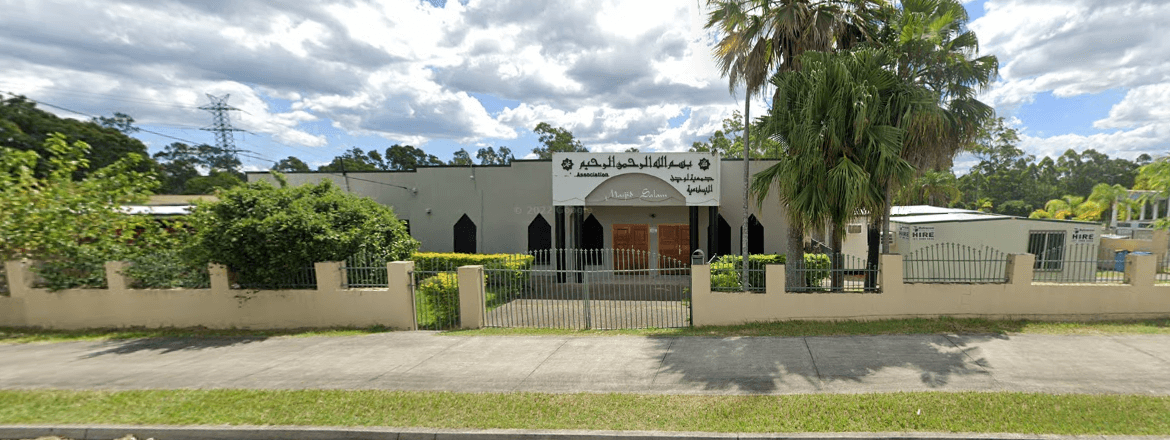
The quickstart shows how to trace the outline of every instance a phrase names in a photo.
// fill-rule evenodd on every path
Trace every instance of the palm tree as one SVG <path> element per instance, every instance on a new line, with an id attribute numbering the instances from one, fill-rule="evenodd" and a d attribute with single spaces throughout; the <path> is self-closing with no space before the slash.
<path id="1" fill-rule="evenodd" d="M 900 204 L 927 204 L 937 206 L 943 206 L 959 200 L 962 194 L 957 185 L 957 181 L 953 173 L 940 171 L 926 171 L 913 180 L 910 184 L 902 188 L 897 199 Z"/>
<path id="2" fill-rule="evenodd" d="M 799 68 L 799 55 L 810 50 L 828 51 L 849 49 L 870 34 L 871 13 L 885 5 L 886 0 L 707 0 L 711 9 L 706 27 L 718 30 L 721 36 L 715 47 L 714 52 L 722 74 L 729 78 L 729 88 L 732 92 L 742 84 L 745 88 L 745 115 L 744 144 L 750 146 L 750 98 L 761 91 L 775 71 L 791 71 Z M 787 259 L 793 261 L 803 261 L 803 224 L 790 216 Z M 744 156 L 744 221 L 742 243 L 743 257 L 747 268 L 748 168 L 750 157 Z M 801 277 L 789 276 L 788 282 L 799 282 Z M 742 280 L 746 288 L 747 274 L 745 270 Z"/>
<path id="3" fill-rule="evenodd" d="M 774 186 L 793 218 L 810 227 L 834 226 L 830 246 L 834 253 L 841 253 L 844 225 L 862 211 L 874 212 L 884 206 L 886 182 L 908 183 L 913 174 L 912 166 L 900 156 L 906 130 L 895 126 L 898 116 L 930 103 L 932 96 L 924 89 L 903 82 L 886 68 L 891 57 L 887 51 L 879 49 L 864 49 L 836 54 L 809 52 L 801 56 L 801 70 L 777 74 L 773 80 L 779 99 L 775 101 L 768 121 L 767 131 L 786 148 L 785 154 L 778 163 L 756 175 L 752 187 L 761 203 Z M 842 286 L 841 271 L 833 270 L 831 279 L 834 290 Z M 833 269 L 839 269 L 841 260 L 833 260 Z"/>
<path id="4" fill-rule="evenodd" d="M 974 33 L 965 27 L 969 16 L 959 0 L 901 0 L 899 8 L 889 8 L 884 11 L 885 25 L 877 36 L 881 44 L 897 53 L 897 59 L 892 68 L 902 79 L 926 88 L 935 94 L 937 109 L 910 114 L 898 125 L 908 130 L 902 156 L 917 169 L 950 169 L 954 155 L 973 146 L 983 122 L 995 115 L 992 108 L 976 99 L 976 93 L 998 75 L 998 59 L 989 55 L 977 57 L 978 41 Z M 889 207 L 888 202 L 881 216 L 880 230 L 888 231 Z M 876 258 L 875 243 L 871 240 L 870 259 Z M 883 247 L 883 252 L 888 252 L 888 241 Z"/>

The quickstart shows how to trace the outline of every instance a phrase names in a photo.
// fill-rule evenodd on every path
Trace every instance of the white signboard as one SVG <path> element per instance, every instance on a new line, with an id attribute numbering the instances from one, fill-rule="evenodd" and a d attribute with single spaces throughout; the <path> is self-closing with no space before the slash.
<path id="1" fill-rule="evenodd" d="M 589 205 L 718 206 L 720 194 L 719 155 L 707 153 L 554 153 L 552 170 L 553 204 L 576 206 Z"/>
<path id="2" fill-rule="evenodd" d="M 935 240 L 935 226 L 911 226 L 911 239 L 919 241 L 931 241 Z"/>
<path id="3" fill-rule="evenodd" d="M 1071 237 L 1071 243 L 1096 243 L 1097 239 L 1096 234 L 1096 229 L 1094 228 L 1074 227 L 1073 233 Z"/>
<path id="4" fill-rule="evenodd" d="M 898 230 L 899 238 L 905 240 L 910 240 L 910 226 L 906 225 L 901 225 Z"/>

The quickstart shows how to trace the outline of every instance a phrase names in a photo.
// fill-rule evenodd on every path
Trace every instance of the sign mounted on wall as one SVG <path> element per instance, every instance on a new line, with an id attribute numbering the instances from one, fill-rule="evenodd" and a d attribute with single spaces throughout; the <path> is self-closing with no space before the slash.
<path id="1" fill-rule="evenodd" d="M 935 226 L 911 226 L 911 240 L 927 241 L 931 241 L 935 240 Z"/>
<path id="2" fill-rule="evenodd" d="M 552 170 L 553 204 L 575 206 L 636 206 L 641 205 L 664 206 L 719 206 L 719 156 L 707 153 L 554 153 Z"/>
<path id="3" fill-rule="evenodd" d="M 1092 228 L 1074 227 L 1071 239 L 1071 243 L 1096 243 L 1097 239 L 1096 234 L 1096 229 Z"/>

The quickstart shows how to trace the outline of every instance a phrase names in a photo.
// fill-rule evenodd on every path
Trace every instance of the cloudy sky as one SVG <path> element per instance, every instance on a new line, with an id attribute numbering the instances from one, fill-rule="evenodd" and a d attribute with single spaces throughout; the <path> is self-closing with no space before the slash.
<path id="1" fill-rule="evenodd" d="M 351 147 L 382 150 L 394 143 L 416 145 L 446 160 L 458 149 L 507 146 L 522 158 L 538 143 L 531 129 L 542 121 L 569 129 L 592 150 L 684 151 L 693 141 L 706 139 L 734 109 L 742 109 L 742 95 L 730 94 L 710 55 L 711 38 L 703 29 L 702 0 L 570 1 L 473 0 L 466 2 L 431 0 L 102 0 L 98 1 L 0 0 L 0 93 L 14 93 L 87 115 L 131 114 L 143 128 L 172 137 L 139 133 L 154 152 L 176 139 L 213 143 L 210 113 L 199 109 L 213 95 L 230 94 L 232 123 L 245 131 L 234 136 L 249 169 L 262 169 L 291 154 L 317 166 Z M 1113 156 L 1164 155 L 1170 143 L 1170 39 L 1163 36 L 1170 19 L 1170 0 L 968 0 L 966 4 L 983 52 L 999 56 L 1001 76 L 983 97 L 1022 130 L 1024 148 L 1035 155 L 1057 155 L 1068 149 L 1093 148 Z M 85 117 L 42 105 L 61 116 Z"/>

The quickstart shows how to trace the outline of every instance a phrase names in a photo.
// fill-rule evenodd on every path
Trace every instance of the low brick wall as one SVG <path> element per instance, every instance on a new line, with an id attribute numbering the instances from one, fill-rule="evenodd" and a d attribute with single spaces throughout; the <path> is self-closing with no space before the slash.
<path id="1" fill-rule="evenodd" d="M 941 316 L 964 317 L 1097 320 L 1160 317 L 1170 316 L 1170 286 L 1154 286 L 1155 260 L 1153 256 L 1128 256 L 1125 285 L 1032 284 L 1033 255 L 1010 255 L 1008 283 L 1002 284 L 905 284 L 902 280 L 903 265 L 900 255 L 882 255 L 879 293 L 784 293 L 784 265 L 767 266 L 767 293 L 711 292 L 709 266 L 693 266 L 693 325 L 729 325 L 753 322 L 787 320 L 868 320 Z"/>
<path id="2" fill-rule="evenodd" d="M 130 289 L 119 262 L 108 263 L 106 269 L 109 289 L 74 289 L 55 292 L 32 287 L 32 274 L 23 262 L 6 262 L 12 297 L 0 299 L 0 325 L 67 329 L 121 327 L 175 327 L 246 328 L 349 327 L 362 327 L 378 325 L 401 329 L 416 329 L 409 274 L 413 267 L 413 262 L 388 263 L 389 288 L 381 289 L 370 288 L 350 289 L 343 288 L 344 270 L 341 262 L 316 263 L 317 288 L 302 290 L 255 291 L 230 288 L 226 269 L 218 266 L 211 266 L 211 287 L 207 289 Z"/>

